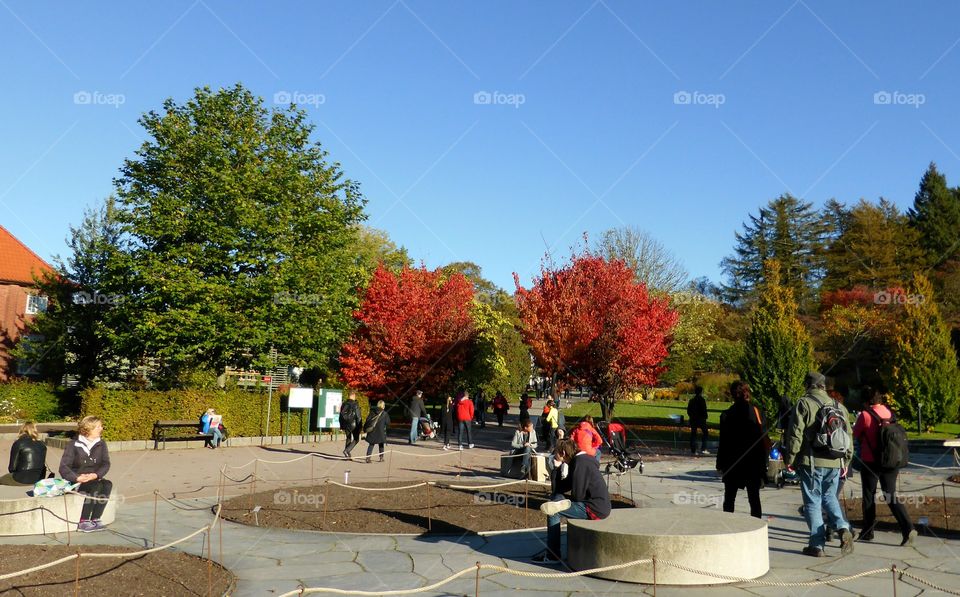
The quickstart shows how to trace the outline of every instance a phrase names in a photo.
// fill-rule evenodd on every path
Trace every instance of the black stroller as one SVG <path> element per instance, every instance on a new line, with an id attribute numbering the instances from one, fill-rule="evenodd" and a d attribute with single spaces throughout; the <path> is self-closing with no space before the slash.
<path id="1" fill-rule="evenodd" d="M 606 474 L 614 474 L 621 475 L 635 469 L 642 474 L 644 469 L 644 465 L 642 457 L 638 452 L 628 450 L 625 443 L 619 436 L 611 441 L 607 422 L 603 421 L 597 421 L 597 428 L 600 433 L 604 448 L 614 457 L 614 461 L 606 464 L 605 470 Z"/>

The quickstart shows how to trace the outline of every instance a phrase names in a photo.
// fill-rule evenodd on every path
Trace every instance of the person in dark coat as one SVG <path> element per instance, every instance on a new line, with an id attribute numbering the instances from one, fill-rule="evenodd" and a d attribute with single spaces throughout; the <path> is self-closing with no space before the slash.
<path id="1" fill-rule="evenodd" d="M 385 404 L 383 400 L 379 400 L 371 410 L 364 425 L 364 430 L 366 434 L 366 440 L 369 444 L 366 454 L 366 463 L 370 463 L 374 445 L 379 445 L 379 461 L 383 462 L 386 437 L 386 432 L 390 419 L 385 410 Z"/>
<path id="2" fill-rule="evenodd" d="M 443 435 L 443 450 L 449 450 L 449 443 L 450 437 L 453 432 L 456 420 L 455 407 L 452 396 L 448 395 L 442 407 L 441 414 L 441 420 Z"/>
<path id="3" fill-rule="evenodd" d="M 738 490 L 746 488 L 751 516 L 761 518 L 760 490 L 766 475 L 768 437 L 763 426 L 763 419 L 759 411 L 751 402 L 750 387 L 742 381 L 736 381 L 731 386 L 731 394 L 735 403 L 721 415 L 719 446 L 717 454 L 717 468 L 721 473 L 725 489 L 723 507 L 724 512 L 734 512 L 734 506 Z"/>
<path id="4" fill-rule="evenodd" d="M 519 415 L 520 419 L 529 418 L 529 409 L 532 405 L 532 400 L 526 391 L 520 396 L 519 408 L 520 412 Z"/>
<path id="5" fill-rule="evenodd" d="M 418 390 L 411 399 L 408 409 L 408 414 L 411 418 L 411 424 L 409 436 L 409 444 L 414 444 L 417 440 L 421 418 L 426 418 L 427 412 L 422 396 L 423 392 Z"/>
<path id="6" fill-rule="evenodd" d="M 708 417 L 708 413 L 706 401 L 703 395 L 703 388 L 698 385 L 695 388 L 695 394 L 689 401 L 687 407 L 687 412 L 690 428 L 690 445 L 691 453 L 695 455 L 699 453 L 705 455 L 709 453 L 706 448 L 708 432 L 707 421 Z M 696 443 L 697 430 L 701 431 L 700 453 L 696 449 Z"/>
<path id="7" fill-rule="evenodd" d="M 360 406 L 356 399 L 356 392 L 350 391 L 347 399 L 341 406 L 339 417 L 340 428 L 346 435 L 346 443 L 343 453 L 345 457 L 351 458 L 352 449 L 359 443 L 363 420 L 362 419 Z"/>
<path id="8" fill-rule="evenodd" d="M 492 404 L 494 412 L 498 422 L 498 426 L 502 428 L 504 417 L 509 409 L 509 404 L 502 392 L 498 391 L 495 396 Z"/>
<path id="9" fill-rule="evenodd" d="M 487 406 L 487 400 L 482 390 L 478 390 L 477 394 L 474 400 L 475 419 L 478 427 L 485 428 L 485 413 Z"/>
<path id="10" fill-rule="evenodd" d="M 90 532 L 105 530 L 101 518 L 112 490 L 112 483 L 104 478 L 110 468 L 110 461 L 106 443 L 100 438 L 103 430 L 102 420 L 95 416 L 85 416 L 78 425 L 78 438 L 65 447 L 59 467 L 60 476 L 71 483 L 80 483 L 77 491 L 90 497 L 84 500 L 77 531 Z"/>
<path id="11" fill-rule="evenodd" d="M 46 445 L 39 440 L 39 435 L 35 423 L 27 420 L 21 427 L 18 438 L 11 448 L 8 470 L 9 474 L 0 477 L 0 485 L 17 486 L 31 486 L 45 477 L 46 471 L 45 461 L 46 457 Z"/>

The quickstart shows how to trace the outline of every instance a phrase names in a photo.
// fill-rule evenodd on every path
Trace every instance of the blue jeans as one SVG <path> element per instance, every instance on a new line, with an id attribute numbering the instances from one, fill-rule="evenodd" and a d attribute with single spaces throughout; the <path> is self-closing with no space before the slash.
<path id="1" fill-rule="evenodd" d="M 464 439 L 466 439 L 466 444 L 468 445 L 472 443 L 471 434 L 471 421 L 459 421 L 458 438 L 458 446 L 464 446 Z"/>
<path id="2" fill-rule="evenodd" d="M 418 436 L 418 427 L 420 422 L 420 418 L 415 418 L 411 421 L 411 425 L 409 437 L 409 443 L 413 445 L 416 441 Z"/>
<path id="3" fill-rule="evenodd" d="M 547 547 L 549 552 L 558 559 L 561 559 L 561 517 L 565 517 L 569 519 L 579 519 L 583 520 L 588 519 L 588 517 L 585 503 L 581 502 L 572 501 L 569 508 L 556 514 L 548 516 L 548 536 Z M 563 495 L 556 494 L 552 496 L 551 501 L 556 501 L 565 499 Z"/>
<path id="4" fill-rule="evenodd" d="M 850 525 L 845 518 L 837 496 L 840 477 L 840 468 L 811 468 L 807 466 L 798 466 L 803 504 L 803 514 L 809 528 L 810 534 L 808 546 L 823 549 L 826 541 L 826 527 L 823 519 L 825 510 L 830 528 L 837 530 L 850 529 Z"/>
<path id="5" fill-rule="evenodd" d="M 215 448 L 219 446 L 223 439 L 223 435 L 219 428 L 212 428 L 212 426 L 209 430 L 213 437 L 208 441 Z"/>
<path id="6" fill-rule="evenodd" d="M 515 448 L 511 451 L 511 455 L 515 456 L 522 454 L 521 463 L 522 471 L 527 471 L 528 473 L 530 469 L 530 465 L 532 449 L 531 447 L 525 447 L 521 448 Z"/>

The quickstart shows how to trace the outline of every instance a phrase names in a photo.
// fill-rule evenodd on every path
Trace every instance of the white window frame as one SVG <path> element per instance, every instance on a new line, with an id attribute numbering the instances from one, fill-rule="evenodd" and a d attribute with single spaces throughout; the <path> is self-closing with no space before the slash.
<path id="1" fill-rule="evenodd" d="M 34 315 L 40 313 L 45 313 L 47 309 L 48 303 L 47 297 L 39 294 L 28 294 L 25 309 L 25 314 Z"/>

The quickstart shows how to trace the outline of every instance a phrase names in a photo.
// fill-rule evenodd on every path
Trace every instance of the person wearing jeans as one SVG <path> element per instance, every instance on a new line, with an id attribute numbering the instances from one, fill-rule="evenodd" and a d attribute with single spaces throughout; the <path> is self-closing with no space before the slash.
<path id="1" fill-rule="evenodd" d="M 541 505 L 541 511 L 547 515 L 547 549 L 532 558 L 536 563 L 558 563 L 561 559 L 561 523 L 563 518 L 599 520 L 609 516 L 611 509 L 610 497 L 595 459 L 584 452 L 579 452 L 575 442 L 566 438 L 560 441 L 553 457 L 555 474 L 554 490 L 551 500 Z M 568 468 L 568 474 L 564 479 L 560 473 L 566 463 Z M 570 493 L 570 499 L 564 498 L 564 493 Z"/>
<path id="2" fill-rule="evenodd" d="M 472 449 L 474 446 L 471 435 L 471 426 L 474 416 L 474 405 L 469 396 L 468 392 L 464 391 L 457 403 L 456 407 L 457 417 L 459 422 L 458 435 L 458 448 L 462 451 L 465 438 L 467 447 Z"/>
<path id="3" fill-rule="evenodd" d="M 784 462 L 791 463 L 799 473 L 803 506 L 803 514 L 809 529 L 808 545 L 802 551 L 806 556 L 825 557 L 826 529 L 823 518 L 825 509 L 830 527 L 840 532 L 842 556 L 853 552 L 853 537 L 849 523 L 845 518 L 837 496 L 841 470 L 852 456 L 852 444 L 847 448 L 847 452 L 842 458 L 833 458 L 827 453 L 814 451 L 812 439 L 817 430 L 815 426 L 818 412 L 823 406 L 832 406 L 840 411 L 844 418 L 847 436 L 852 437 L 848 413 L 842 404 L 830 398 L 825 391 L 825 377 L 817 372 L 809 372 L 805 379 L 806 393 L 797 402 L 792 411 L 789 425 L 784 437 L 782 450 Z"/>
<path id="4" fill-rule="evenodd" d="M 537 443 L 537 437 L 532 424 L 529 419 L 521 420 L 519 427 L 515 433 L 511 445 L 511 456 L 522 456 L 521 469 L 521 478 L 527 478 L 530 470 L 530 466 L 531 456 Z"/>
<path id="5" fill-rule="evenodd" d="M 420 422 L 422 417 L 425 418 L 427 414 L 425 406 L 422 398 L 423 394 L 419 389 L 411 399 L 409 409 L 409 414 L 411 418 L 411 424 L 409 438 L 409 443 L 412 444 L 416 443 L 418 436 Z"/>

